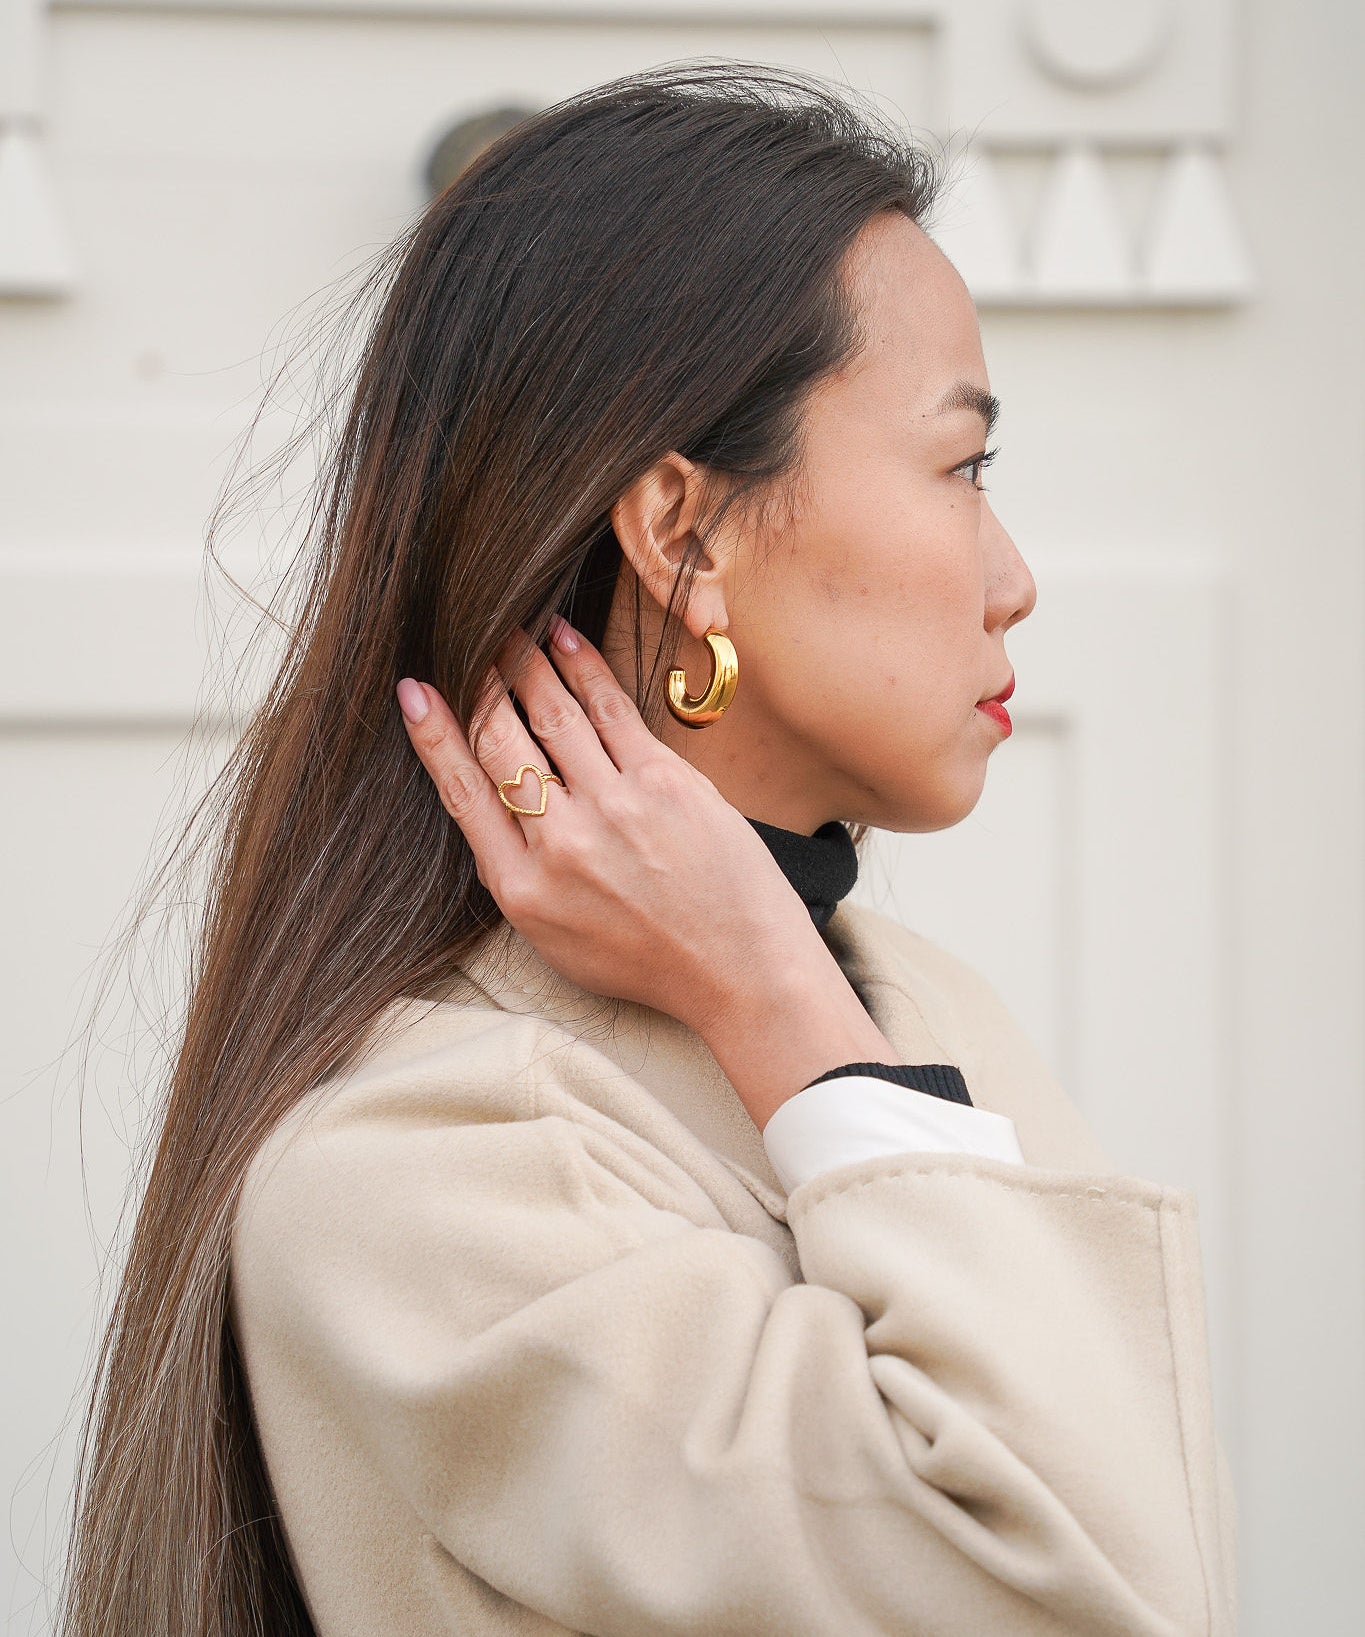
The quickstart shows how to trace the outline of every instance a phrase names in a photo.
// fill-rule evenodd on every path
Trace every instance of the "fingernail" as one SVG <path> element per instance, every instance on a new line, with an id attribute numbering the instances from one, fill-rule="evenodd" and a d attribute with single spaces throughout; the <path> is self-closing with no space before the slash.
<path id="1" fill-rule="evenodd" d="M 421 722 L 428 713 L 430 707 L 424 688 L 414 679 L 405 677 L 398 682 L 396 691 L 401 710 L 407 721 L 414 724 Z"/>
<path id="2" fill-rule="evenodd" d="M 552 617 L 550 624 L 552 640 L 557 648 L 566 653 L 576 652 L 579 647 L 579 639 L 572 627 L 556 612 Z"/>

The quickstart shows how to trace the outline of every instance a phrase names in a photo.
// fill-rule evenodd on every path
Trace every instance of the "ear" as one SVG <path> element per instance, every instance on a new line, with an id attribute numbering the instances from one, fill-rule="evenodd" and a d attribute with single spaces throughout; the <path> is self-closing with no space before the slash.
<path id="1" fill-rule="evenodd" d="M 623 552 L 646 591 L 661 609 L 667 606 L 682 559 L 694 536 L 703 496 L 704 470 L 675 451 L 669 451 L 637 478 L 612 506 L 609 517 Z M 708 629 L 726 630 L 728 623 L 728 588 L 730 564 L 713 539 L 710 549 L 699 557 L 688 602 L 676 610 L 689 632 L 700 641 Z"/>

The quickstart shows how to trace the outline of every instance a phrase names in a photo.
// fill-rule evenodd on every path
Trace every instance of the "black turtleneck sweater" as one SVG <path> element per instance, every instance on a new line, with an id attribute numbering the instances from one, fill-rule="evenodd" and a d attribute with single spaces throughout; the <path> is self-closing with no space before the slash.
<path id="1" fill-rule="evenodd" d="M 812 834 L 785 829 L 750 817 L 748 821 L 764 841 L 782 871 L 807 906 L 815 926 L 823 931 L 837 906 L 857 882 L 859 866 L 858 854 L 848 827 L 840 820 L 826 821 Z M 902 1065 L 862 1062 L 841 1065 L 820 1075 L 811 1084 L 849 1074 L 872 1075 L 955 1102 L 972 1106 L 964 1078 L 957 1066 L 940 1064 Z M 866 997 L 853 985 L 866 1009 Z"/>
<path id="2" fill-rule="evenodd" d="M 839 820 L 826 821 L 812 835 L 786 829 L 750 818 L 749 822 L 762 838 L 789 881 L 805 902 L 817 927 L 823 930 L 840 900 L 848 894 L 856 883 L 859 869 L 857 850 L 847 826 Z"/>

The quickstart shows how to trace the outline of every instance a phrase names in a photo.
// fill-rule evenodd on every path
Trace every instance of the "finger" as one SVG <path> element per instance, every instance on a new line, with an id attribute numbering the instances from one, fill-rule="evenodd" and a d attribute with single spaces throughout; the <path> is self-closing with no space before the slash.
<path id="1" fill-rule="evenodd" d="M 555 663 L 616 768 L 623 770 L 660 753 L 660 742 L 644 721 L 634 700 L 621 685 L 598 649 L 557 615 L 552 629 L 551 652 Z M 564 648 L 566 637 L 577 642 L 572 650 Z"/>
<path id="2" fill-rule="evenodd" d="M 519 629 L 498 654 L 497 667 L 525 710 L 530 733 L 545 750 L 573 789 L 582 793 L 600 790 L 605 780 L 618 778 L 618 770 L 581 705 L 546 655 Z"/>
<path id="3" fill-rule="evenodd" d="M 473 752 L 448 705 L 435 688 L 406 677 L 397 686 L 405 727 L 418 757 L 434 784 L 444 808 L 460 828 L 473 851 L 481 880 L 490 886 L 526 858 L 527 838 L 520 819 L 503 805 L 491 776 Z M 420 719 L 413 719 L 424 706 Z"/>
<path id="4" fill-rule="evenodd" d="M 508 800 L 523 808 L 540 806 L 542 785 L 535 773 L 522 771 L 530 766 L 560 779 L 559 788 L 565 789 L 567 783 L 557 767 L 550 766 L 550 754 L 532 735 L 516 710 L 496 664 L 489 670 L 475 710 L 477 715 L 487 699 L 492 701 L 475 731 L 466 737 L 472 752 L 496 786 L 511 781 L 506 792 Z M 531 815 L 513 814 L 518 821 Z M 545 804 L 548 811 L 548 793 Z"/>

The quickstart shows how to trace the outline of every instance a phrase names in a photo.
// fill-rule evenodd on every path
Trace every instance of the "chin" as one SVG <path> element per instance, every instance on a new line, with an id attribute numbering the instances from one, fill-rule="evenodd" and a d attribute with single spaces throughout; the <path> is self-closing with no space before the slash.
<path id="1" fill-rule="evenodd" d="M 912 791 L 898 792 L 891 799 L 869 804 L 871 811 L 848 815 L 848 822 L 869 824 L 894 833 L 931 833 L 950 828 L 968 818 L 977 805 L 985 786 L 984 765 L 978 776 L 965 784 L 945 785 L 929 790 L 921 786 Z"/>

